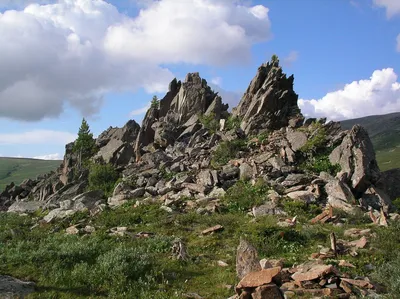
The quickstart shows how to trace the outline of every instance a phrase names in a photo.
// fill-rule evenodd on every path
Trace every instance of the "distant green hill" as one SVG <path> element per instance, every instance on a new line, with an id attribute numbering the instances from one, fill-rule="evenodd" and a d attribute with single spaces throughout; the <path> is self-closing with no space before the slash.
<path id="1" fill-rule="evenodd" d="M 368 132 L 374 146 L 377 156 L 377 160 L 381 170 L 386 170 L 394 168 L 400 168 L 400 113 L 391 113 L 391 114 L 371 116 L 355 119 L 343 121 L 341 123 L 343 129 L 350 129 L 353 125 L 358 124 L 362 125 Z"/>
<path id="2" fill-rule="evenodd" d="M 37 177 L 38 175 L 43 174 L 56 170 L 62 161 L 56 160 L 44 160 L 21 158 L 12 158 L 0 157 L 0 191 L 4 190 L 5 186 L 13 182 L 19 184 L 25 179 L 29 178 L 33 179 Z"/>

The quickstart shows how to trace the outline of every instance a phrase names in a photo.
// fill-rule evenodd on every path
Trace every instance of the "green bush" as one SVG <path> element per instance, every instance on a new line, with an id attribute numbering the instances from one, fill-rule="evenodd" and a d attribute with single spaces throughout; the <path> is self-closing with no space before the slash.
<path id="1" fill-rule="evenodd" d="M 325 146 L 327 141 L 326 137 L 327 133 L 325 128 L 324 128 L 322 124 L 318 123 L 312 123 L 309 128 L 313 131 L 313 132 L 306 144 L 301 147 L 300 151 L 306 154 L 312 153 Z"/>
<path id="2" fill-rule="evenodd" d="M 237 129 L 240 128 L 241 123 L 241 119 L 232 115 L 231 115 L 227 118 L 225 126 L 227 130 Z"/>
<path id="3" fill-rule="evenodd" d="M 239 181 L 229 189 L 224 197 L 223 202 L 227 209 L 231 212 L 246 212 L 254 206 L 261 205 L 266 199 L 267 191 L 270 189 L 267 185 L 261 182 L 256 184 L 253 186 L 250 182 Z"/>
<path id="4" fill-rule="evenodd" d="M 235 139 L 237 140 L 228 141 L 224 141 L 220 143 L 213 155 L 211 162 L 212 167 L 216 168 L 220 168 L 220 167 L 225 165 L 232 159 L 236 158 L 238 152 L 245 150 L 247 147 L 246 141 L 241 139 Z"/>
<path id="5" fill-rule="evenodd" d="M 318 205 L 314 204 L 309 204 L 305 202 L 297 200 L 293 200 L 289 198 L 285 198 L 281 203 L 282 206 L 284 211 L 291 217 L 297 216 L 297 219 L 301 221 L 306 221 L 321 213 L 323 211 L 322 210 Z"/>
<path id="6" fill-rule="evenodd" d="M 215 133 L 219 128 L 219 123 L 216 117 L 215 113 L 211 113 L 208 115 L 204 115 L 206 114 L 200 115 L 199 116 L 199 120 L 203 126 L 207 129 L 208 129 L 211 134 Z"/>
<path id="7" fill-rule="evenodd" d="M 115 169 L 111 164 L 91 164 L 89 170 L 89 187 L 88 185 L 89 190 L 103 190 L 106 196 L 111 195 L 114 189 L 115 185 L 119 178 L 119 175 Z"/>
<path id="8" fill-rule="evenodd" d="M 341 168 L 339 164 L 331 164 L 330 160 L 329 159 L 329 155 L 325 154 L 321 154 L 314 157 L 310 157 L 299 167 L 306 171 L 312 172 L 318 174 L 321 172 L 326 172 L 330 174 L 335 176 L 339 171 L 340 173 Z"/>

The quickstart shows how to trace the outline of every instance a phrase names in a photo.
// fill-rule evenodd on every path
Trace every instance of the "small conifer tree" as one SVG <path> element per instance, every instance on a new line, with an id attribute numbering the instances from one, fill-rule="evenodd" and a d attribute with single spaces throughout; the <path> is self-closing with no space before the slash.
<path id="1" fill-rule="evenodd" d="M 157 96 L 155 95 L 154 95 L 151 102 L 151 108 L 159 109 L 157 108 L 159 108 L 159 103 L 160 103 Z"/>
<path id="2" fill-rule="evenodd" d="M 81 163 L 85 163 L 95 152 L 96 147 L 95 142 L 95 138 L 94 140 L 93 135 L 90 131 L 89 125 L 88 124 L 84 117 L 81 124 L 81 125 L 79 129 L 78 136 L 74 144 L 73 151 L 78 154 Z"/>

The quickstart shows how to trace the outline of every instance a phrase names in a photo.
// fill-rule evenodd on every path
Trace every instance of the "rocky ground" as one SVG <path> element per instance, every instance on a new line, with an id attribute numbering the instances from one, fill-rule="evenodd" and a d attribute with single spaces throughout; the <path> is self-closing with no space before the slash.
<path id="1" fill-rule="evenodd" d="M 346 298 L 353 296 L 371 296 L 388 291 L 365 276 L 387 262 L 385 250 L 378 245 L 369 246 L 372 238 L 384 238 L 396 228 L 400 217 L 397 213 L 396 200 L 399 196 L 400 169 L 381 174 L 376 162 L 374 149 L 366 131 L 358 125 L 347 131 L 341 129 L 340 124 L 322 119 L 304 119 L 297 104 L 298 97 L 293 88 L 293 76 L 287 77 L 276 60 L 261 66 L 239 104 L 229 113 L 222 100 L 197 73 L 188 74 L 184 82 L 172 81 L 166 96 L 146 113 L 142 126 L 130 121 L 122 128 L 109 128 L 96 139 L 97 152 L 90 160 L 97 165 L 111 165 L 120 176 L 112 191 L 91 188 L 90 169 L 83 167 L 71 144 L 67 144 L 64 161 L 57 171 L 36 179 L 24 181 L 20 186 L 10 185 L 0 195 L 3 222 L 1 256 L 4 263 L 0 271 L 23 278 L 35 278 L 39 251 L 43 250 L 43 263 L 53 263 L 65 270 L 64 274 L 49 268 L 39 276 L 39 293 L 56 292 L 53 286 L 64 286 L 57 292 L 68 294 L 86 284 L 90 285 L 88 294 L 107 295 L 124 298 L 120 293 L 137 291 L 143 298 L 163 298 L 163 291 L 179 298 L 223 298 L 236 292 L 238 298 L 278 298 L 298 296 L 322 296 Z M 131 264 L 122 253 L 135 248 L 143 255 L 160 258 L 164 263 L 155 265 L 143 258 L 144 264 L 137 272 L 148 274 L 137 277 L 124 268 L 120 269 L 121 280 L 115 288 L 102 281 L 82 275 L 85 271 L 98 272 L 100 278 L 114 263 Z M 89 253 L 77 257 L 59 244 L 70 244 L 74 240 L 73 248 L 85 244 L 96 249 L 93 256 Z M 31 258 L 25 266 L 11 251 L 18 249 Z M 64 252 L 69 262 L 64 266 L 62 256 L 49 257 L 46 250 Z M 380 258 L 375 264 L 365 260 L 369 252 Z M 25 229 L 20 232 L 11 224 L 22 222 Z M 177 275 L 176 280 L 188 285 L 176 285 L 168 275 Z M 174 262 L 164 260 L 173 250 Z M 61 276 L 49 280 L 49 273 Z M 263 253 L 263 260 L 259 260 L 257 250 Z M 14 218 L 15 214 L 30 215 Z M 157 271 L 147 273 L 147 267 Z M 400 246 L 395 239 L 394 249 Z M 208 281 L 207 276 L 217 281 Z"/>

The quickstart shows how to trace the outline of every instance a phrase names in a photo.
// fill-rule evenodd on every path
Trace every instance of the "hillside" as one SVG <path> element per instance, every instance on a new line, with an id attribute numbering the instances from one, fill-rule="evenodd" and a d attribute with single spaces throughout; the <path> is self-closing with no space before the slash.
<path id="1" fill-rule="evenodd" d="M 386 293 L 392 299 L 399 293 L 400 252 L 399 171 L 392 171 L 382 179 L 369 135 L 363 127 L 355 125 L 350 131 L 343 131 L 339 123 L 305 119 L 297 104 L 298 96 L 293 88 L 294 76 L 286 76 L 276 58 L 261 65 L 240 102 L 230 113 L 220 97 L 198 73 L 188 73 L 184 81 L 171 80 L 168 92 L 160 101 L 154 101 L 140 125 L 131 119 L 121 128 L 110 127 L 94 139 L 88 131 L 79 136 L 75 144 L 83 144 L 79 155 L 75 152 L 73 143 L 67 144 L 63 162 L 52 174 L 11 187 L 0 193 L 0 298 L 4 293 L 31 298 L 230 298 L 234 299 L 255 298 L 375 298 Z"/>
<path id="2" fill-rule="evenodd" d="M 24 179 L 31 178 L 33 179 L 39 175 L 47 173 L 55 170 L 61 163 L 61 161 L 53 160 L 42 160 L 36 159 L 18 158 L 14 158 L 0 157 L 0 191 L 4 189 L 6 185 L 10 184 L 12 181 L 16 184 L 20 184 Z"/>
<path id="3" fill-rule="evenodd" d="M 393 113 L 385 115 L 377 115 L 343 121 L 341 123 L 343 129 L 351 129 L 352 125 L 358 124 L 362 125 L 368 131 L 376 152 L 378 164 L 382 170 L 386 170 L 400 167 L 400 113 Z"/>

